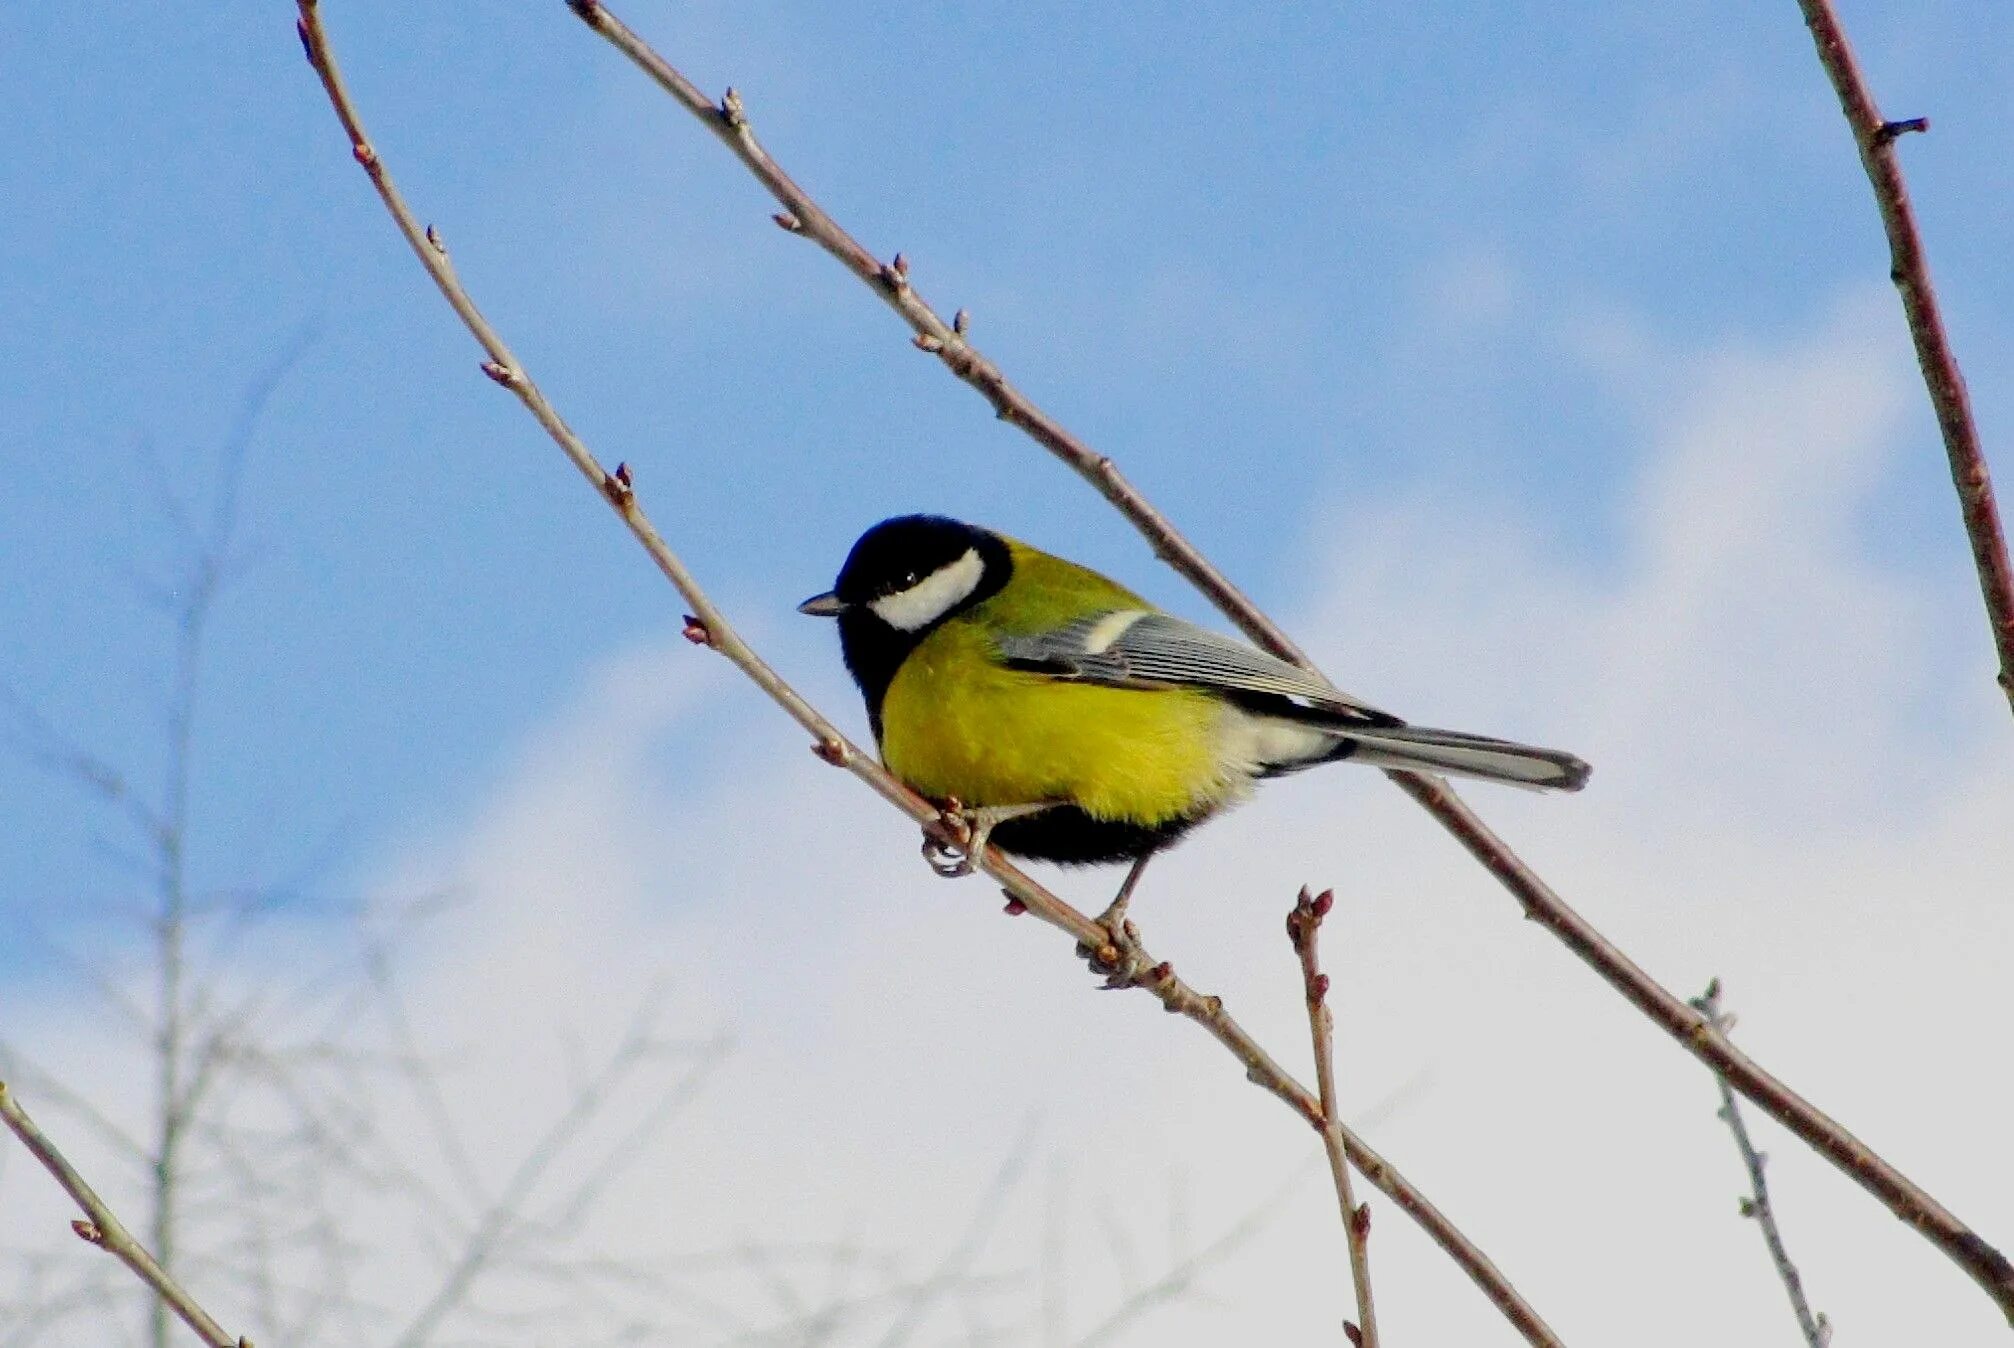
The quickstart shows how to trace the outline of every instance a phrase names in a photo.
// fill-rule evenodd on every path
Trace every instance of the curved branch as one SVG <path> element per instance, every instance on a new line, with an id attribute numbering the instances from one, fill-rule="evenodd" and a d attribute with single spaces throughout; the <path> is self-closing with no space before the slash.
<path id="1" fill-rule="evenodd" d="M 577 15 L 637 65 L 728 146 L 787 210 L 776 222 L 813 240 L 847 266 L 914 329 L 916 344 L 985 396 L 1002 419 L 1014 423 L 1085 478 L 1148 540 L 1155 550 L 1257 644 L 1318 674 L 1309 658 L 1125 479 L 1111 459 L 1088 448 L 1021 393 L 967 339 L 963 310 L 948 325 L 912 288 L 903 255 L 882 266 L 777 166 L 753 135 L 741 98 L 731 90 L 717 106 L 597 0 L 566 0 Z M 1574 910 L 1439 777 L 1388 769 L 1386 774 L 1462 844 L 1521 903 L 1525 916 L 1543 926 L 1678 1043 L 1920 1232 L 1977 1281 L 2014 1324 L 2014 1263 L 1868 1146 L 1734 1046 L 1704 1017 L 1633 962 Z"/>
<path id="2" fill-rule="evenodd" d="M 168 1307 L 211 1348 L 252 1348 L 249 1341 L 229 1335 L 130 1233 L 124 1225 L 22 1107 L 4 1082 L 0 1082 L 0 1119 L 75 1202 L 87 1219 L 72 1223 L 76 1235 L 119 1259 L 155 1292 L 159 1303 Z"/>
<path id="3" fill-rule="evenodd" d="M 1969 397 L 1937 305 L 1924 249 L 1898 159 L 1896 143 L 1903 133 L 1929 131 L 1928 118 L 1885 121 L 1867 85 L 1830 0 L 1798 0 L 1821 62 L 1837 94 L 1874 194 L 1891 252 L 1891 279 L 1899 291 L 1919 365 L 1940 429 L 2000 663 L 1997 679 L 2014 709 L 2014 571 Z"/>
<path id="4" fill-rule="evenodd" d="M 626 464 L 609 474 L 548 401 L 460 284 L 438 231 L 420 224 L 399 193 L 362 126 L 327 41 L 316 0 L 297 0 L 301 43 L 348 137 L 353 156 L 365 171 L 384 206 L 440 292 L 486 353 L 483 372 L 515 395 L 613 509 L 693 611 L 685 635 L 721 653 L 813 737 L 812 749 L 821 759 L 851 773 L 939 841 L 955 848 L 962 839 L 935 807 L 911 791 L 851 742 L 742 640 L 648 519 L 639 502 Z M 1250 1080 L 1283 1100 L 1313 1128 L 1325 1129 L 1321 1101 L 1278 1064 L 1225 1010 L 1221 998 L 1200 993 L 1176 976 L 1170 963 L 1153 961 L 1129 929 L 1119 950 L 1111 933 L 988 848 L 979 867 L 1006 890 L 1010 912 L 1028 911 L 1072 937 L 1093 962 L 1126 985 L 1146 988 L 1170 1011 L 1195 1021 L 1239 1060 Z M 1355 1133 L 1336 1123 L 1350 1160 L 1370 1181 L 1420 1224 L 1532 1345 L 1557 1348 L 1560 1341 L 1490 1260 L 1419 1191 Z"/>

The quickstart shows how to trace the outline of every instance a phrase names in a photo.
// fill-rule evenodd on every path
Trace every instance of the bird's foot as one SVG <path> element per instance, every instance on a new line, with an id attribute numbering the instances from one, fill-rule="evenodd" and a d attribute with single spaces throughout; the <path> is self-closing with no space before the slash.
<path id="1" fill-rule="evenodd" d="M 1102 929 L 1103 939 L 1099 944 L 1079 943 L 1077 952 L 1093 973 L 1103 979 L 1103 990 L 1116 990 L 1133 986 L 1149 966 L 1136 926 L 1124 918 L 1123 905 L 1116 904 L 1094 921 Z"/>
<path id="2" fill-rule="evenodd" d="M 935 873 L 944 878 L 958 878 L 973 873 L 993 831 L 999 824 L 1038 813 L 1053 807 L 1053 802 L 967 808 L 954 798 L 946 801 L 939 821 L 948 839 L 926 830 L 922 846 L 922 854 Z"/>
<path id="3" fill-rule="evenodd" d="M 1107 973 L 1107 989 L 1131 986 L 1146 965 L 1137 930 L 1126 916 L 1129 903 L 1138 882 L 1153 854 L 1149 851 L 1135 860 L 1114 898 L 1094 921 L 1106 933 L 1106 942 L 1095 950 L 1086 945 L 1079 948 L 1096 971 Z"/>

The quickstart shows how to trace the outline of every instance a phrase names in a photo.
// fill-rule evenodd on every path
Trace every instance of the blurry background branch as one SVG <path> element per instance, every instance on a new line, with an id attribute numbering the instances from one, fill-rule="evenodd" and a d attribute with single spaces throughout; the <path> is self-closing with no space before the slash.
<path id="1" fill-rule="evenodd" d="M 1313 672 L 1311 660 L 1131 485 L 1108 456 L 1098 454 L 1035 405 L 968 341 L 969 316 L 961 309 L 949 324 L 915 292 L 903 254 L 882 265 L 780 168 L 756 139 L 743 100 L 731 87 L 716 104 L 598 0 L 566 0 L 575 14 L 644 72 L 731 150 L 785 209 L 776 224 L 810 239 L 843 263 L 915 331 L 915 344 L 985 396 L 1001 418 L 1021 428 L 1093 485 L 1148 541 L 1155 550 L 1255 642 Z M 1681 1046 L 1869 1192 L 1971 1276 L 2014 1324 L 2014 1263 L 1908 1176 L 1732 1044 L 1706 1017 L 1651 976 L 1575 911 L 1439 778 L 1389 769 L 1387 774 L 1447 830 L 1519 901 L 1525 916 L 1547 929 Z M 1974 466 L 1984 482 L 1983 459 Z"/>
<path id="2" fill-rule="evenodd" d="M 2014 709 L 2014 570 L 1970 399 L 1936 300 L 1922 240 L 1899 162 L 1898 143 L 1903 135 L 1929 131 L 1928 118 L 1886 121 L 1866 83 L 1831 0 L 1798 0 L 1821 62 L 1837 94 L 1873 192 L 1890 249 L 1892 281 L 1899 292 L 1917 359 L 1944 443 L 2000 666 L 1998 680 Z"/>

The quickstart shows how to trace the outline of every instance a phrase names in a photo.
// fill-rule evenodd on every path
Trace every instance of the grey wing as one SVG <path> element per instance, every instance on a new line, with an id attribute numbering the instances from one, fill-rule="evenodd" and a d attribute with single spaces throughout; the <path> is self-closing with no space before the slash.
<path id="1" fill-rule="evenodd" d="M 1397 719 L 1328 684 L 1317 676 L 1244 643 L 1167 614 L 1148 610 L 1124 610 L 1086 618 L 1042 634 L 1001 638 L 1001 654 L 1011 664 L 1061 677 L 1120 687 L 1189 686 L 1283 697 L 1344 720 L 1391 726 Z"/>

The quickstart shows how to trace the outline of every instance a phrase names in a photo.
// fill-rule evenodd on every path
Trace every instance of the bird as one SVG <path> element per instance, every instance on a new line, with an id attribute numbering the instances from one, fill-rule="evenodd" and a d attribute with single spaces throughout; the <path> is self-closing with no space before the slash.
<path id="1" fill-rule="evenodd" d="M 1164 611 L 1105 575 L 992 530 L 941 515 L 913 514 L 884 519 L 858 537 L 830 589 L 802 602 L 799 613 L 836 620 L 844 664 L 859 689 L 882 761 L 893 776 L 963 821 L 965 841 L 954 850 L 926 841 L 925 852 L 942 875 L 969 874 L 989 843 L 1007 855 L 1066 864 L 1132 864 L 1117 896 L 1099 920 L 1119 921 L 1149 858 L 1249 794 L 1257 782 L 1338 760 L 1562 791 L 1580 790 L 1591 769 L 1573 754 L 1473 734 L 1411 725 L 1292 663 Z"/>

